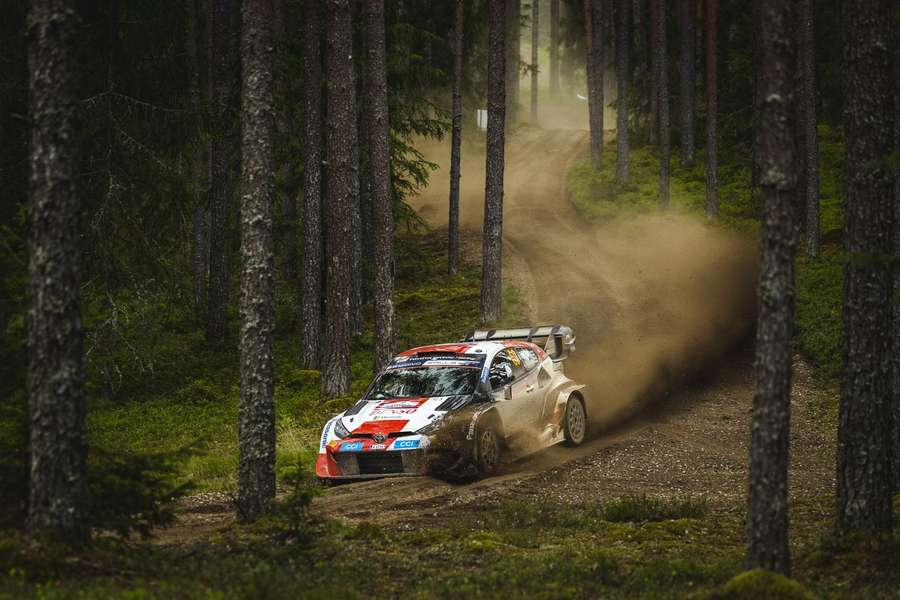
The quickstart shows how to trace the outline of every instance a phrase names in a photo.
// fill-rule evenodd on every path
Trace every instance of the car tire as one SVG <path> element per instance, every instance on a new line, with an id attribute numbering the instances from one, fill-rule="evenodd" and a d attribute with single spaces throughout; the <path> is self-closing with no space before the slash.
<path id="1" fill-rule="evenodd" d="M 568 399 L 563 420 L 564 433 L 566 445 L 574 447 L 583 443 L 586 437 L 587 431 L 587 419 L 584 401 L 580 396 L 572 394 Z"/>
<path id="2" fill-rule="evenodd" d="M 482 427 L 480 426 L 476 428 L 475 446 L 475 465 L 480 476 L 484 477 L 494 475 L 499 469 L 501 455 L 502 451 L 501 446 L 501 440 L 495 427 L 489 425 Z"/>

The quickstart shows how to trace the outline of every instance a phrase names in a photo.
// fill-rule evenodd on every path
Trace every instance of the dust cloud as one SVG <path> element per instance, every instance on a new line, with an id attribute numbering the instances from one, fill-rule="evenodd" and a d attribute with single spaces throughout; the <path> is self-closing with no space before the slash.
<path id="1" fill-rule="evenodd" d="M 690 216 L 673 212 L 624 217 L 593 225 L 585 223 L 575 212 L 565 194 L 565 174 L 571 161 L 585 153 L 587 134 L 582 130 L 549 130 L 522 125 L 507 142 L 504 211 L 504 279 L 521 289 L 526 299 L 532 323 L 562 323 L 572 326 L 577 336 L 577 350 L 566 364 L 567 375 L 586 385 L 585 396 L 595 432 L 631 416 L 680 387 L 714 369 L 725 353 L 750 333 L 755 320 L 757 253 L 755 243 Z M 470 231 L 466 259 L 480 261 L 479 234 L 483 208 L 484 160 L 482 136 L 469 135 L 463 146 L 461 209 L 461 224 Z M 433 227 L 446 226 L 447 170 L 442 168 L 414 205 Z M 444 165 L 450 149 L 442 144 L 424 147 L 427 158 Z"/>

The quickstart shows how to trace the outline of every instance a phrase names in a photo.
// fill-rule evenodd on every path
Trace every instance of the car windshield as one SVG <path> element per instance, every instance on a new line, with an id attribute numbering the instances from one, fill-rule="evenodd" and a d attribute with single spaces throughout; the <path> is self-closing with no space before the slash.
<path id="1" fill-rule="evenodd" d="M 374 384 L 367 398 L 372 399 L 427 397 L 465 395 L 473 393 L 476 388 L 479 369 L 470 367 L 442 367 L 423 367 L 397 368 L 391 369 L 381 374 Z"/>

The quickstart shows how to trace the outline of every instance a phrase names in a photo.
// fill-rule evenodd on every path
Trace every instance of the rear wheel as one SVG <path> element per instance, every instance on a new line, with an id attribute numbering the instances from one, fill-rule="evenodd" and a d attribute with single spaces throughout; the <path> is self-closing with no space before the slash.
<path id="1" fill-rule="evenodd" d="M 580 396 L 571 395 L 567 403 L 564 418 L 564 432 L 566 444 L 570 446 L 578 446 L 583 442 L 586 436 L 587 423 L 584 402 Z"/>
<path id="2" fill-rule="evenodd" d="M 499 468 L 501 453 L 501 445 L 499 436 L 494 427 L 486 426 L 477 428 L 476 433 L 475 461 L 478 471 L 481 476 L 489 476 L 495 474 Z"/>

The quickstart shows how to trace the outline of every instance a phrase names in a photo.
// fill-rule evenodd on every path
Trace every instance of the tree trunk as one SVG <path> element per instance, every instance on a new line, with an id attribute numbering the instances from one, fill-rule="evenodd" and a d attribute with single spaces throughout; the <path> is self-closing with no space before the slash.
<path id="1" fill-rule="evenodd" d="M 448 271 L 450 275 L 458 274 L 460 253 L 459 242 L 460 159 L 461 155 L 462 109 L 463 59 L 465 0 L 456 0 L 455 9 L 455 23 L 453 35 L 454 45 L 454 71 L 452 108 L 450 187 L 448 233 Z"/>
<path id="2" fill-rule="evenodd" d="M 207 291 L 208 261 L 207 231 L 209 214 L 204 191 L 205 183 L 203 176 L 203 154 L 201 140 L 201 80 L 198 51 L 198 46 L 203 46 L 198 25 L 200 13 L 198 0 L 186 0 L 185 9 L 187 15 L 185 44 L 188 61 L 189 92 L 191 107 L 195 123 L 191 145 L 191 184 L 190 189 L 193 208 L 191 263 L 194 287 L 194 301 L 197 315 L 203 317 Z"/>
<path id="3" fill-rule="evenodd" d="M 618 0 L 618 25 L 616 29 L 616 36 L 617 106 L 617 183 L 626 184 L 629 179 L 629 149 L 628 112 L 629 108 L 628 85 L 631 73 L 629 63 L 631 49 L 630 45 L 631 35 L 630 13 L 632 0 Z"/>
<path id="4" fill-rule="evenodd" d="M 891 498 L 893 489 L 890 442 L 892 434 L 890 413 L 891 373 L 892 269 L 888 258 L 893 252 L 893 208 L 894 176 L 888 159 L 893 151 L 894 111 L 891 76 L 893 16 L 890 3 L 849 0 L 845 4 L 845 87 L 844 131 L 847 177 L 844 236 L 849 258 L 844 271 L 844 364 L 839 415 L 837 459 L 837 530 L 864 529 L 887 532 L 892 528 Z"/>
<path id="5" fill-rule="evenodd" d="M 754 65 L 752 121 L 754 125 L 753 129 L 751 155 L 751 206 L 754 211 L 758 211 L 761 203 L 759 197 L 761 192 L 760 185 L 761 172 L 760 157 L 760 139 L 761 125 L 760 127 L 762 100 L 762 83 L 760 74 L 763 68 L 762 59 L 762 17 L 761 4 L 753 1 L 751 14 L 752 22 L 752 41 Z"/>
<path id="6" fill-rule="evenodd" d="M 539 21 L 540 9 L 539 0 L 532 0 L 531 12 L 532 16 L 531 31 L 532 35 L 531 62 L 531 102 L 530 106 L 531 110 L 531 121 L 536 124 L 538 120 L 538 68 L 539 30 Z"/>
<path id="7" fill-rule="evenodd" d="M 27 528 L 32 537 L 76 545 L 86 542 L 90 534 L 84 520 L 87 504 L 83 339 L 80 300 L 79 201 L 76 184 L 79 172 L 78 81 L 77 37 L 80 25 L 73 1 L 62 0 L 34 0 L 28 18 L 29 105 L 32 128 L 30 154 L 29 301 L 28 337 L 29 355 L 28 386 L 30 422 L 30 484 Z"/>
<path id="8" fill-rule="evenodd" d="M 506 45 L 505 49 L 507 62 L 505 71 L 506 85 L 506 99 L 507 103 L 506 114 L 509 124 L 518 120 L 519 86 L 519 75 L 520 51 L 519 42 L 520 32 L 521 0 L 506 0 Z"/>
<path id="9" fill-rule="evenodd" d="M 231 128 L 230 99 L 232 92 L 234 70 L 229 62 L 231 38 L 234 34 L 232 23 L 233 0 L 209 0 L 208 26 L 209 30 L 209 96 L 213 125 L 209 145 L 209 207 L 210 215 L 209 238 L 209 276 L 206 321 L 206 336 L 208 343 L 223 344 L 227 337 L 228 284 L 227 253 L 228 216 L 232 177 L 229 158 L 229 141 Z"/>
<path id="10" fill-rule="evenodd" d="M 659 204 L 662 209 L 668 208 L 669 202 L 670 146 L 670 123 L 668 75 L 668 60 L 666 26 L 666 7 L 665 0 L 651 0 L 655 5 L 656 45 L 654 49 L 657 58 L 658 72 L 659 151 L 660 156 L 659 191 Z"/>
<path id="11" fill-rule="evenodd" d="M 763 70 L 761 78 L 766 100 L 761 111 L 761 155 L 764 209 L 761 233 L 761 257 L 756 362 L 757 379 L 752 418 L 747 524 L 749 568 L 759 567 L 787 574 L 791 571 L 788 543 L 788 491 L 787 482 L 794 298 L 794 271 L 797 231 L 794 206 L 796 194 L 795 145 L 791 106 L 796 49 L 793 37 L 796 25 L 792 8 L 779 0 L 764 0 L 762 4 L 763 18 Z"/>
<path id="12" fill-rule="evenodd" d="M 651 89 L 649 105 L 649 136 L 651 145 L 658 145 L 659 123 L 659 103 L 660 71 L 659 59 L 660 53 L 656 51 L 659 46 L 658 32 L 663 26 L 659 12 L 659 5 L 658 0 L 649 0 L 650 26 L 650 42 L 649 44 L 651 76 L 650 81 Z"/>
<path id="13" fill-rule="evenodd" d="M 273 337 L 274 326 L 273 173 L 273 142 L 275 118 L 271 48 L 273 44 L 272 22 L 273 0 L 244 0 L 241 49 L 243 82 L 242 101 L 241 249 L 240 340 L 240 404 L 239 425 L 238 518 L 250 522 L 269 510 L 275 497 L 275 427 Z"/>
<path id="14" fill-rule="evenodd" d="M 820 250 L 818 151 L 817 120 L 817 109 L 816 102 L 817 90 L 816 77 L 814 20 L 815 14 L 815 0 L 802 0 L 801 51 L 800 58 L 803 88 L 802 100 L 803 108 L 803 124 L 804 176 L 802 180 L 804 189 L 806 228 L 806 252 L 808 256 L 818 257 Z"/>
<path id="15" fill-rule="evenodd" d="M 680 59 L 681 67 L 680 71 L 681 95 L 680 101 L 681 109 L 681 161 L 684 166 L 693 166 L 695 161 L 695 97 L 696 75 L 695 60 L 696 48 L 696 0 L 679 0 L 680 34 Z"/>
<path id="16" fill-rule="evenodd" d="M 326 206 L 326 253 L 327 257 L 325 343 L 325 352 L 322 376 L 322 396 L 327 399 L 349 393 L 352 283 L 351 264 L 353 249 L 352 229 L 353 193 L 353 147 L 356 127 L 354 94 L 352 40 L 352 27 L 349 0 L 328 0 L 327 11 L 328 28 L 327 39 L 328 50 L 327 61 L 328 125 L 327 129 L 328 199 Z"/>
<path id="17" fill-rule="evenodd" d="M 486 135 L 486 165 L 481 304 L 481 322 L 490 323 L 497 321 L 501 317 L 502 297 L 501 263 L 505 126 L 506 112 L 505 67 L 505 37 L 506 21 L 503 0 L 489 0 L 488 67 L 488 121 Z"/>
<path id="18" fill-rule="evenodd" d="M 717 86 L 717 36 L 718 30 L 717 19 L 717 0 L 706 0 L 706 11 L 707 41 L 706 45 L 707 91 L 707 159 L 706 214 L 708 219 L 718 219 L 717 175 L 718 159 L 717 136 L 717 113 L 718 109 Z"/>
<path id="19" fill-rule="evenodd" d="M 600 170 L 602 166 L 603 138 L 604 128 L 604 102 L 603 91 L 604 67 L 605 63 L 602 30 L 603 17 L 602 12 L 603 0 L 584 0 L 584 16 L 587 54 L 586 59 L 586 70 L 588 89 L 589 117 L 589 124 L 591 143 L 591 157 L 593 169 Z"/>
<path id="20" fill-rule="evenodd" d="M 303 283 L 302 290 L 300 367 L 306 369 L 318 369 L 320 365 L 320 344 L 322 301 L 322 265 L 323 245 L 321 219 L 322 213 L 321 123 L 322 117 L 321 46 L 321 29 L 320 0 L 304 0 L 303 5 L 303 99 L 305 116 L 303 141 L 304 185 L 303 208 Z"/>
<path id="21" fill-rule="evenodd" d="M 900 492 L 900 309 L 893 309 L 893 323 L 893 441 L 894 493 Z M 894 138 L 895 157 L 900 148 L 900 37 L 895 34 L 894 47 Z M 900 259 L 900 232 L 896 232 L 896 227 L 900 222 L 900 164 L 895 163 L 894 200 L 894 260 Z M 895 265 L 894 272 L 894 298 L 900 298 L 900 272 Z M 895 11 L 895 22 L 900 22 L 900 6 L 896 6 Z"/>
<path id="22" fill-rule="evenodd" d="M 549 87 L 551 96 L 556 96 L 559 92 L 559 0 L 550 0 L 550 24 L 549 59 L 550 63 L 549 68 Z"/>
<path id="23" fill-rule="evenodd" d="M 368 108 L 367 112 L 372 179 L 374 228 L 375 269 L 374 326 L 374 369 L 377 374 L 393 359 L 394 345 L 394 226 L 390 176 L 389 119 L 386 74 L 384 0 L 368 0 L 367 5 L 367 96 Z"/>

